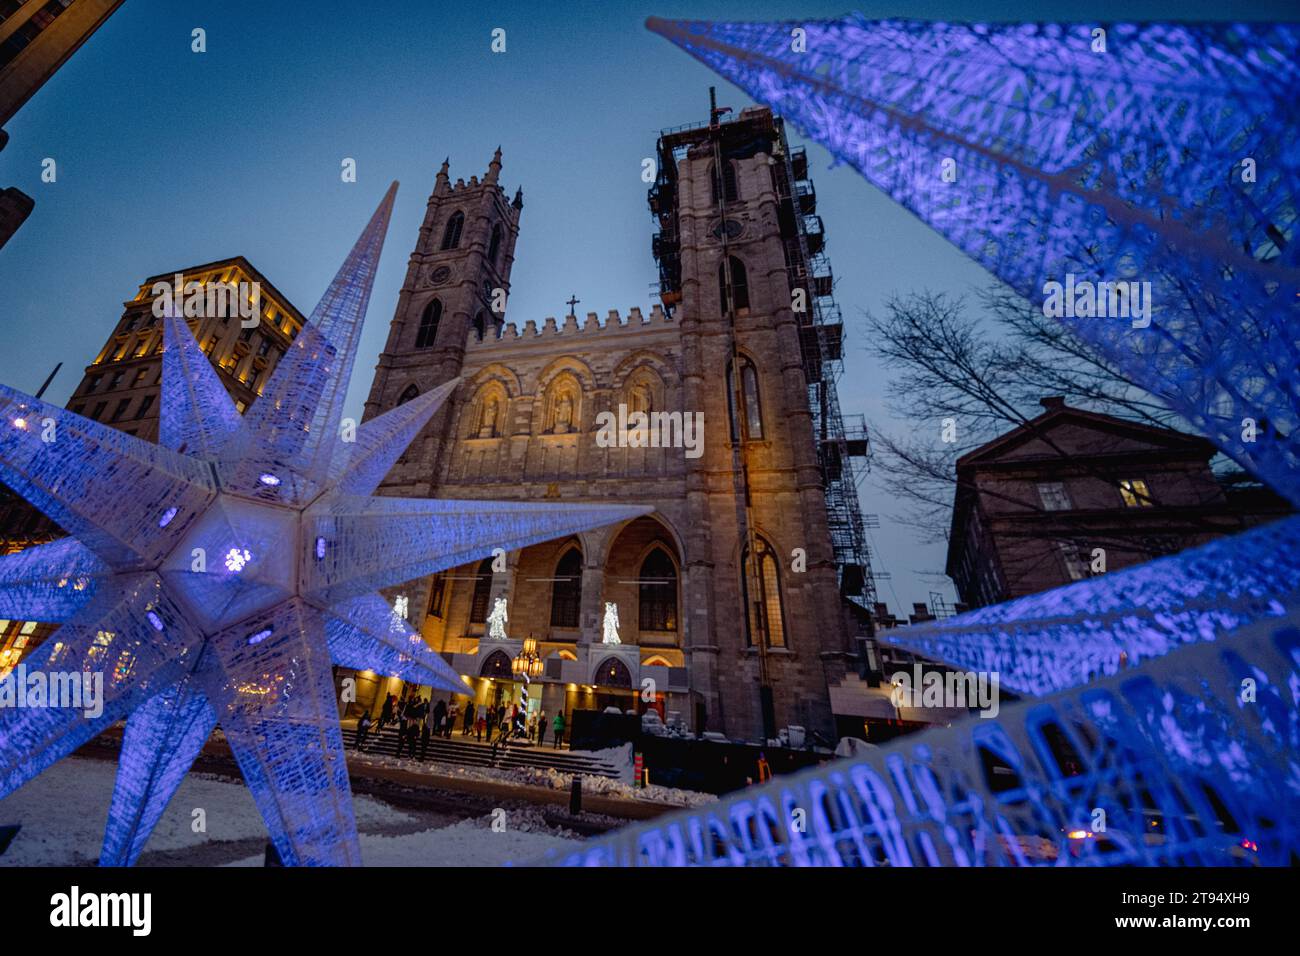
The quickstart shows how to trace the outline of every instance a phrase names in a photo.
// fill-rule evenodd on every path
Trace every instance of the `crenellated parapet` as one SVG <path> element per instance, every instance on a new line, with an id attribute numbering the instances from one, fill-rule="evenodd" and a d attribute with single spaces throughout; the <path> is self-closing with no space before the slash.
<path id="1" fill-rule="evenodd" d="M 525 322 L 522 329 L 513 324 L 505 324 L 499 337 L 485 336 L 481 341 L 473 329 L 467 337 L 467 350 L 475 351 L 491 348 L 502 343 L 548 345 L 555 340 L 580 336 L 604 336 L 667 329 L 675 326 L 675 320 L 656 303 L 647 315 L 637 306 L 631 307 L 625 319 L 616 308 L 609 310 L 602 321 L 596 312 L 588 312 L 583 320 L 574 315 L 569 315 L 560 320 L 552 316 L 545 317 L 540 328 L 537 321 L 531 318 Z"/>

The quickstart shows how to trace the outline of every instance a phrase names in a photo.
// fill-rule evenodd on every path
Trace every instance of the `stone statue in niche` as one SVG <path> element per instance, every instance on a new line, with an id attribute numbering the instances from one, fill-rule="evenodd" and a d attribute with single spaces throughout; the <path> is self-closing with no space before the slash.
<path id="1" fill-rule="evenodd" d="M 573 421 L 574 404 L 570 391 L 566 390 L 560 393 L 557 399 L 555 411 L 555 419 L 553 431 L 558 434 L 566 434 L 574 430 Z"/>
<path id="2" fill-rule="evenodd" d="M 629 412 L 642 412 L 649 415 L 652 410 L 653 400 L 651 388 L 648 383 L 638 382 L 633 387 L 630 394 L 630 405 Z"/>
<path id="3" fill-rule="evenodd" d="M 495 437 L 496 431 L 496 423 L 498 415 L 499 405 L 496 396 L 490 396 L 484 400 L 482 405 L 477 438 L 488 438 Z"/>

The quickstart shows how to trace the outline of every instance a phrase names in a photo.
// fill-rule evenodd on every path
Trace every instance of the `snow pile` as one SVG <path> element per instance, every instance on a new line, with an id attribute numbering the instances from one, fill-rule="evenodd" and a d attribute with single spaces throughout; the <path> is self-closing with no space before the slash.
<path id="1" fill-rule="evenodd" d="M 359 756 L 350 752 L 349 759 L 356 764 L 400 770 L 417 774 L 514 784 L 566 791 L 570 790 L 575 775 L 552 768 L 526 767 L 477 767 L 364 753 Z M 642 789 L 622 780 L 581 774 L 583 794 L 598 794 L 632 801 L 649 802 L 680 807 L 692 807 L 716 801 L 715 795 L 654 785 Z M 609 751 L 602 751 L 597 754 L 622 753 L 631 744 Z"/>
<path id="2" fill-rule="evenodd" d="M 63 760 L 0 802 L 0 824 L 19 823 L 23 827 L 0 860 L 0 866 L 84 865 L 98 860 L 116 773 L 115 762 L 73 756 Z M 192 771 L 184 780 L 146 845 L 145 853 L 194 850 L 197 857 L 223 843 L 266 840 L 266 830 L 249 791 L 242 783 Z M 360 830 L 415 828 L 421 826 L 421 819 L 365 795 L 354 796 L 354 811 Z"/>

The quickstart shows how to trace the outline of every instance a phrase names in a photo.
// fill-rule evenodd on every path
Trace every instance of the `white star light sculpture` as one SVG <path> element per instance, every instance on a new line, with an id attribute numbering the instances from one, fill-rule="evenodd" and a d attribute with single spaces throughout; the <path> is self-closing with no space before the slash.
<path id="1" fill-rule="evenodd" d="M 462 680 L 386 603 L 377 591 L 489 555 L 648 513 L 650 507 L 373 497 L 381 480 L 455 387 L 454 380 L 361 425 L 351 443 L 339 437 L 343 402 L 396 190 L 395 182 L 257 401 L 242 418 L 182 318 L 166 317 L 160 445 L 155 445 L 0 385 L 0 478 L 72 535 L 0 559 L 0 617 L 61 622 L 62 627 L 25 662 L 29 673 L 104 673 L 104 710 L 96 719 L 74 708 L 0 708 L 0 798 L 124 717 L 128 718 L 100 864 L 132 864 L 213 727 L 220 724 L 280 855 L 287 865 L 353 865 L 361 863 L 331 664 L 372 670 L 459 692 Z"/>

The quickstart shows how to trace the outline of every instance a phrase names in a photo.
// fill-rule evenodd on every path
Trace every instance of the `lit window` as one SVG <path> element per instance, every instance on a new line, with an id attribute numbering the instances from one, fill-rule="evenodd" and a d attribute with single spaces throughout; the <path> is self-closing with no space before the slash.
<path id="1" fill-rule="evenodd" d="M 745 558 L 742 590 L 748 607 L 747 620 L 747 641 L 750 646 L 756 644 L 755 635 L 761 635 L 769 647 L 785 647 L 783 613 L 777 564 L 771 548 L 761 537 L 757 542 L 757 563 L 752 562 L 748 553 Z"/>
<path id="2" fill-rule="evenodd" d="M 1038 482 L 1037 487 L 1038 494 L 1043 508 L 1048 511 L 1060 511 L 1069 510 L 1072 506 L 1071 501 L 1063 483 L 1059 482 Z"/>
<path id="3" fill-rule="evenodd" d="M 1144 479 L 1120 479 L 1119 484 L 1120 493 L 1126 507 L 1151 507 L 1153 503 L 1147 484 Z"/>

